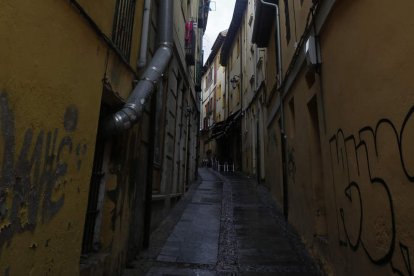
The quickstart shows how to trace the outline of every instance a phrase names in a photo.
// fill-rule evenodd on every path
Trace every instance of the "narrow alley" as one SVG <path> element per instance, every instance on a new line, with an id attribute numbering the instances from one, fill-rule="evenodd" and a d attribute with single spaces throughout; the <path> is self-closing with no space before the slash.
<path id="1" fill-rule="evenodd" d="M 291 227 L 286 224 L 282 215 L 271 198 L 266 188 L 257 184 L 251 179 L 236 173 L 220 173 L 208 168 L 199 168 L 200 179 L 198 183 L 193 185 L 187 196 L 180 202 L 166 219 L 152 235 L 150 248 L 141 254 L 138 261 L 134 262 L 132 267 L 125 271 L 124 276 L 141 275 L 272 275 L 321 275 L 308 254 L 300 240 Z"/>
<path id="2" fill-rule="evenodd" d="M 332 0 L 82 0 L 0 1 L 0 218 L 0 276 L 48 276 L 241 275 L 414 276 L 414 38 L 414 1 Z"/>

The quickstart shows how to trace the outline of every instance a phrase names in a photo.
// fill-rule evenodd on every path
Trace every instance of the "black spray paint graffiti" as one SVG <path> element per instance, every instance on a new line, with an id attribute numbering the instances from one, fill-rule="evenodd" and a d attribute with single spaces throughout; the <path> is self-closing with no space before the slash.
<path id="1" fill-rule="evenodd" d="M 347 246 L 354 251 L 362 250 L 374 265 L 384 265 L 389 264 L 394 273 L 400 275 L 413 275 L 409 245 L 413 247 L 413 229 L 412 212 L 414 205 L 411 198 L 414 193 L 414 106 L 406 115 L 399 131 L 397 126 L 390 119 L 381 119 L 374 128 L 368 126 L 360 129 L 357 135 L 345 135 L 341 128 L 330 140 L 330 147 L 334 190 L 337 198 L 338 226 L 339 237 L 341 246 Z"/>
<path id="2" fill-rule="evenodd" d="M 10 242 L 15 234 L 35 230 L 39 216 L 41 223 L 47 223 L 57 214 L 64 204 L 65 196 L 62 188 L 71 180 L 64 178 L 69 169 L 68 160 L 73 160 L 76 165 L 76 170 L 80 170 L 82 160 L 88 150 L 85 143 L 75 143 L 70 135 L 76 130 L 78 119 L 78 109 L 74 106 L 69 106 L 66 110 L 63 121 L 64 137 L 60 137 L 58 128 L 51 131 L 39 130 L 36 137 L 34 129 L 29 128 L 25 131 L 22 144 L 17 146 L 14 114 L 10 107 L 7 95 L 0 92 L 0 152 L 3 156 L 0 167 L 0 252 L 6 243 Z"/>

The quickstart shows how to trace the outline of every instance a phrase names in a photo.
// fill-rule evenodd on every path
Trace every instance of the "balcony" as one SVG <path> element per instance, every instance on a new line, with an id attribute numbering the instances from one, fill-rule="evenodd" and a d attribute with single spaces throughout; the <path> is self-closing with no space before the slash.
<path id="1" fill-rule="evenodd" d="M 186 36 L 185 45 L 185 60 L 188 66 L 189 65 L 195 65 L 196 41 L 195 31 L 192 29 L 191 29 L 188 36 Z"/>
<path id="2" fill-rule="evenodd" d="M 208 14 L 210 9 L 210 1 L 203 1 L 203 4 L 199 7 L 198 22 L 198 28 L 205 30 L 207 23 Z"/>

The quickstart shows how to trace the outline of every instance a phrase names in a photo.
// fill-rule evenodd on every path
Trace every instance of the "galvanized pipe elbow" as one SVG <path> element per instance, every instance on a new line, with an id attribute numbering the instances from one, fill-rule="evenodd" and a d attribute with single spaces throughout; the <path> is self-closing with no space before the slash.
<path id="1" fill-rule="evenodd" d="M 152 59 L 149 63 L 141 77 L 140 81 L 136 85 L 123 108 L 109 117 L 104 126 L 106 133 L 111 134 L 119 133 L 132 127 L 132 125 L 140 119 L 145 108 L 146 103 L 149 102 L 151 95 L 155 89 L 157 81 L 161 78 L 167 68 L 170 61 L 173 55 L 173 0 L 161 0 L 158 18 L 158 37 L 159 45 Z"/>

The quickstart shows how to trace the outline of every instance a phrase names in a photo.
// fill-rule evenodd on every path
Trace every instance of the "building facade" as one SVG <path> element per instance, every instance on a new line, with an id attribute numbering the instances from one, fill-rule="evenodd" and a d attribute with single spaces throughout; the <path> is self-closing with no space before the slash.
<path id="1" fill-rule="evenodd" d="M 174 42 L 177 53 L 172 60 L 168 71 L 160 88 L 159 108 L 156 113 L 154 138 L 156 142 L 154 146 L 154 152 L 152 194 L 152 210 L 151 229 L 154 229 L 165 216 L 177 200 L 185 193 L 189 186 L 196 178 L 198 159 L 198 135 L 200 111 L 199 106 L 199 93 L 201 89 L 201 69 L 199 65 L 202 64 L 202 39 L 207 23 L 209 7 L 209 1 L 203 0 L 199 1 L 184 1 L 174 2 Z"/>
<path id="2" fill-rule="evenodd" d="M 240 27 L 247 9 L 248 1 L 236 1 L 232 19 L 228 30 L 226 38 L 223 43 L 220 56 L 220 64 L 225 67 L 226 91 L 226 120 L 223 126 L 225 150 L 224 155 L 227 157 L 226 160 L 230 165 L 234 164 L 236 170 L 242 170 L 243 163 L 242 154 L 242 126 L 243 104 L 242 94 L 243 88 L 243 63 L 242 59 L 243 39 L 244 30 Z"/>
<path id="3" fill-rule="evenodd" d="M 174 201 L 196 177 L 198 115 L 197 80 L 197 64 L 202 58 L 200 48 L 207 14 L 204 8 L 207 1 L 175 1 L 113 0 L 98 4 L 83 0 L 49 1 L 36 3 L 20 1 L 0 4 L 0 33 L 4 39 L 0 49 L 0 152 L 2 156 L 0 163 L 0 275 L 120 275 L 125 267 L 147 243 L 150 231 L 168 211 Z M 139 114 L 139 120 L 128 129 L 114 134 L 108 132 L 108 118 L 125 108 L 124 104 L 130 101 L 136 87 L 142 83 L 148 67 L 160 46 L 157 41 L 166 34 L 161 34 L 160 18 L 163 13 L 174 15 L 171 26 L 172 42 L 168 46 L 173 57 L 165 61 L 166 69 L 161 79 L 158 79 Z M 190 32 L 186 27 L 189 22 L 193 23 Z"/>
<path id="4" fill-rule="evenodd" d="M 229 96 L 227 102 L 228 110 L 227 115 L 229 118 L 224 127 L 226 129 L 227 144 L 227 148 L 232 150 L 227 153 L 235 162 L 238 169 L 249 175 L 256 176 L 259 181 L 265 181 L 264 157 L 265 153 L 264 140 L 264 126 L 263 124 L 264 112 L 263 104 L 265 99 L 264 90 L 265 69 L 264 64 L 266 57 L 266 49 L 260 48 L 253 44 L 251 39 L 253 31 L 253 25 L 255 14 L 256 3 L 253 1 L 246 1 L 240 0 L 235 2 L 235 8 L 226 39 L 224 42 L 221 54 L 221 63 L 225 68 L 225 74 L 227 82 L 226 88 Z"/>
<path id="5" fill-rule="evenodd" d="M 247 174 L 256 176 L 258 182 L 265 181 L 264 157 L 265 153 L 264 148 L 264 109 L 263 104 L 265 101 L 264 86 L 265 72 L 264 61 L 266 58 L 266 49 L 258 48 L 251 40 L 254 25 L 255 9 L 256 5 L 255 1 L 248 1 L 247 7 L 244 13 L 240 27 L 241 37 L 242 75 L 242 104 L 243 108 L 242 129 L 242 140 L 243 170 Z"/>
<path id="6" fill-rule="evenodd" d="M 220 126 L 223 124 L 227 117 L 226 114 L 226 108 L 227 104 L 226 99 L 226 84 L 224 67 L 221 66 L 220 62 L 220 50 L 227 33 L 227 29 L 219 33 L 212 47 L 211 52 L 203 68 L 202 83 L 201 105 L 200 126 L 200 155 L 203 160 L 204 165 L 212 166 L 212 162 L 216 159 L 223 162 L 225 157 L 222 154 L 222 145 L 218 142 L 222 139 Z"/>
<path id="7" fill-rule="evenodd" d="M 286 217 L 302 237 L 313 254 L 319 259 L 327 272 L 337 275 L 412 275 L 414 240 L 412 208 L 413 203 L 409 198 L 414 192 L 412 172 L 413 154 L 412 140 L 414 87 L 410 72 L 414 72 L 412 51 L 414 40 L 407 30 L 413 30 L 414 20 L 408 13 L 414 7 L 411 1 L 402 1 L 397 6 L 387 1 L 293 1 L 273 1 L 256 1 L 257 5 L 253 39 L 257 46 L 267 48 L 265 92 L 265 119 L 266 183 L 279 203 Z M 276 5 L 280 16 L 276 16 Z"/>

